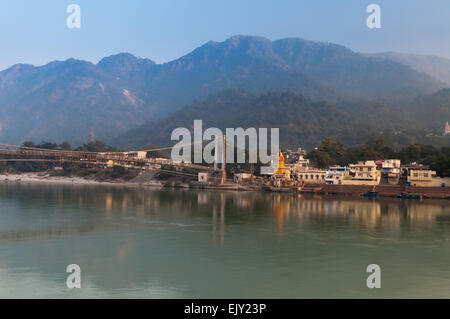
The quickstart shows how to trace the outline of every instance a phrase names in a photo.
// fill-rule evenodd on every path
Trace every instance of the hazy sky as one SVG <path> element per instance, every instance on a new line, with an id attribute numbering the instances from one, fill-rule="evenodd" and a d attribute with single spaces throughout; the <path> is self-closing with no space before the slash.
<path id="1" fill-rule="evenodd" d="M 220 41 L 237 34 L 264 36 L 272 40 L 287 37 L 300 37 L 305 39 L 343 44 L 356 51 L 369 52 L 394 51 L 433 54 L 450 58 L 450 0 L 371 0 L 367 1 L 357 0 L 148 0 L 1 0 L 0 5 L 0 70 L 19 62 L 41 65 L 53 60 L 62 60 L 72 57 L 96 62 L 102 57 L 121 52 L 129 52 L 142 57 L 147 57 L 159 63 L 177 58 L 210 40 Z M 366 7 L 373 2 L 381 6 L 382 29 L 368 29 L 366 25 Z M 81 6 L 81 29 L 70 29 L 66 27 L 67 6 L 73 3 Z"/>

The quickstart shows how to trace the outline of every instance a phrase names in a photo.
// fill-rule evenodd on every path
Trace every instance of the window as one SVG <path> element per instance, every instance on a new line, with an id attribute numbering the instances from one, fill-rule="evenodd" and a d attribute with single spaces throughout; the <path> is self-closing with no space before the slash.
<path id="1" fill-rule="evenodd" d="M 427 178 L 429 177 L 429 174 L 428 173 L 424 173 L 424 177 Z"/>
<path id="2" fill-rule="evenodd" d="M 414 177 L 418 177 L 418 173 L 414 173 L 413 175 Z"/>

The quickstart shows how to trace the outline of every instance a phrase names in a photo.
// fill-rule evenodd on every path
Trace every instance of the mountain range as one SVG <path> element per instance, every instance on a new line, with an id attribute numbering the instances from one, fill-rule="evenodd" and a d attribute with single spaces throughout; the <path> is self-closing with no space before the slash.
<path id="1" fill-rule="evenodd" d="M 330 105 L 352 101 L 379 99 L 411 99 L 419 95 L 426 95 L 450 86 L 444 65 L 448 66 L 448 60 L 428 56 L 412 59 L 408 55 L 394 54 L 367 55 L 355 52 L 341 45 L 316 42 L 294 38 L 271 41 L 263 37 L 245 36 L 234 36 L 222 42 L 208 42 L 183 57 L 164 64 L 157 64 L 150 59 L 138 58 L 126 52 L 104 58 L 96 64 L 90 62 L 73 59 L 52 62 L 43 66 L 17 64 L 0 73 L 0 141 L 16 145 L 26 140 L 37 141 L 48 140 L 56 142 L 68 141 L 74 144 L 81 144 L 88 139 L 90 127 L 94 127 L 97 138 L 112 142 L 117 138 L 124 142 L 123 134 L 142 126 L 161 121 L 186 106 L 231 89 L 243 90 L 249 94 L 261 94 L 265 92 L 290 92 L 315 102 L 322 101 Z M 422 61 L 430 61 L 430 66 L 425 68 Z"/>

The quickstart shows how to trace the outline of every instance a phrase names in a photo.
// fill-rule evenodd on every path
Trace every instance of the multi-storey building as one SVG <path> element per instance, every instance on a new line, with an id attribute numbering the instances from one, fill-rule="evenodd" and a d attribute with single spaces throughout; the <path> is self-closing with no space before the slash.
<path id="1" fill-rule="evenodd" d="M 327 172 L 328 171 L 319 169 L 310 168 L 305 170 L 296 172 L 297 180 L 308 184 L 324 184 L 326 179 L 327 173 Z"/>
<path id="2" fill-rule="evenodd" d="M 343 181 L 345 178 L 350 172 L 350 168 L 349 167 L 335 166 L 331 166 L 327 172 L 325 182 L 327 184 L 343 184 Z"/>
<path id="3" fill-rule="evenodd" d="M 377 167 L 376 161 L 362 161 L 355 164 L 350 165 L 350 174 L 346 175 L 344 181 L 343 179 L 343 184 L 352 185 L 377 185 L 380 183 L 381 175 L 380 171 Z"/>

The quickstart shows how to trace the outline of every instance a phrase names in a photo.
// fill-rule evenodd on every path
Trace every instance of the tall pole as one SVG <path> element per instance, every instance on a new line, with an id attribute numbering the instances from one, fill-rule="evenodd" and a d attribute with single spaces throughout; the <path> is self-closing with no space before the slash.
<path id="1" fill-rule="evenodd" d="M 215 150 L 214 165 L 214 169 L 216 172 L 218 168 L 219 156 L 219 141 L 217 137 L 215 139 Z"/>
<path id="2" fill-rule="evenodd" d="M 226 137 L 224 134 L 223 139 L 222 157 L 222 179 L 221 183 L 224 184 L 226 180 Z"/>

